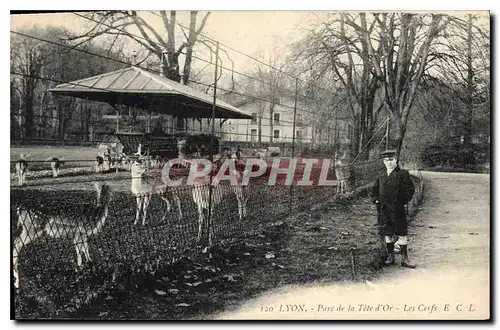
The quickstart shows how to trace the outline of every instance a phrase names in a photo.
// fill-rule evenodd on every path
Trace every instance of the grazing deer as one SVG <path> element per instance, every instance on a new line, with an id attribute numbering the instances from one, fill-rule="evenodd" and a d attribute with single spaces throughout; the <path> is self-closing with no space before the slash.
<path id="1" fill-rule="evenodd" d="M 56 178 L 60 173 L 60 167 L 65 163 L 63 157 L 59 158 L 54 157 L 50 157 L 45 161 L 50 161 L 50 163 L 53 173 L 53 177 Z"/>
<path id="2" fill-rule="evenodd" d="M 26 174 L 28 169 L 28 165 L 27 158 L 28 158 L 32 155 L 30 154 L 26 154 L 21 153 L 20 155 L 20 159 L 15 163 L 16 170 L 16 174 L 18 177 L 18 182 L 19 186 L 24 186 L 24 185 L 26 181 Z"/>
<path id="3" fill-rule="evenodd" d="M 104 158 L 102 153 L 99 153 L 96 157 L 96 173 L 102 172 L 104 170 L 103 165 L 104 167 Z"/>
<path id="4" fill-rule="evenodd" d="M 246 204 L 249 196 L 246 193 L 247 188 L 244 188 L 241 184 L 242 179 L 245 174 L 238 171 L 232 171 L 232 175 L 236 176 L 237 185 L 220 185 L 216 178 L 214 178 L 212 193 L 212 199 L 210 204 L 210 177 L 206 176 L 197 181 L 192 191 L 192 198 L 197 206 L 199 215 L 198 242 L 201 242 L 202 228 L 205 221 L 204 212 L 210 208 L 209 231 L 208 235 L 209 245 L 212 245 L 212 235 L 214 235 L 213 216 L 215 206 L 219 204 L 228 194 L 235 193 L 238 202 L 239 216 L 240 222 L 246 215 Z M 224 163 L 224 156 L 218 160 L 219 164 Z M 235 161 L 235 155 L 233 154 L 230 160 Z M 220 167 L 216 169 L 217 171 Z"/>
<path id="5" fill-rule="evenodd" d="M 19 273 L 18 269 L 19 257 L 22 249 L 30 243 L 35 241 L 44 235 L 50 238 L 61 239 L 72 239 L 74 244 L 77 256 L 77 265 L 82 266 L 82 253 L 88 261 L 91 261 L 90 252 L 88 246 L 88 238 L 99 233 L 102 229 L 108 215 L 108 208 L 111 196 L 111 188 L 106 184 L 95 184 L 97 191 L 97 205 L 84 215 L 90 221 L 74 222 L 69 219 L 57 219 L 38 212 L 20 207 L 17 208 L 18 224 L 22 229 L 20 236 L 15 239 L 13 253 L 14 277 L 15 279 L 14 286 L 19 289 Z M 95 225 L 90 225 L 95 221 Z"/>
<path id="6" fill-rule="evenodd" d="M 167 212 L 171 212 L 171 206 L 170 199 L 175 199 L 179 212 L 179 217 L 181 220 L 183 216 L 181 206 L 180 197 L 175 193 L 170 191 L 171 188 L 167 186 L 164 190 L 159 190 L 149 183 L 143 181 L 143 176 L 146 171 L 145 166 L 139 160 L 133 162 L 131 166 L 131 191 L 136 198 L 137 207 L 136 208 L 136 215 L 134 225 L 136 225 L 139 219 L 141 211 L 143 215 L 142 225 L 144 226 L 147 215 L 147 209 L 153 194 L 158 194 L 167 204 Z M 166 214 L 162 217 L 162 222 L 165 218 Z"/>

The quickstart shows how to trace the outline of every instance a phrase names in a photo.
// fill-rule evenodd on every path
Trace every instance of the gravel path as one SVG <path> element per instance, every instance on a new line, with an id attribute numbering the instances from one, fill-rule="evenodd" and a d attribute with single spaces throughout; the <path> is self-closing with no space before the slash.
<path id="1" fill-rule="evenodd" d="M 245 302 L 237 308 L 215 315 L 213 319 L 323 319 L 327 320 L 346 319 L 423 319 L 430 320 L 453 319 L 488 319 L 490 315 L 489 271 L 490 243 L 490 176 L 482 174 L 440 173 L 423 172 L 425 183 L 424 199 L 419 211 L 410 228 L 410 257 L 417 265 L 417 269 L 408 269 L 397 266 L 385 267 L 380 277 L 373 282 L 359 283 L 343 283 L 301 286 L 293 286 L 277 289 Z"/>

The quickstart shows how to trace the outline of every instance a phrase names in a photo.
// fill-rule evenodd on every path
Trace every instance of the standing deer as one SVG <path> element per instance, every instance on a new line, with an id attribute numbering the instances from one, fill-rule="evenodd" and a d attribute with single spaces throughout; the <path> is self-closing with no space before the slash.
<path id="1" fill-rule="evenodd" d="M 159 194 L 162 199 L 167 203 L 167 212 L 171 212 L 171 206 L 170 199 L 175 199 L 179 212 L 179 217 L 181 220 L 183 216 L 182 212 L 180 199 L 178 195 L 170 190 L 171 188 L 167 186 L 164 190 L 159 190 L 150 183 L 143 181 L 143 176 L 146 171 L 145 166 L 141 164 L 140 160 L 138 161 L 134 161 L 131 166 L 131 191 L 136 198 L 136 215 L 134 225 L 136 225 L 139 219 L 142 210 L 143 216 L 142 224 L 144 227 L 147 214 L 147 209 L 153 194 Z M 162 219 L 163 221 L 167 215 L 165 214 Z"/>
<path id="2" fill-rule="evenodd" d="M 236 170 L 230 173 L 236 177 L 237 185 L 220 185 L 216 178 L 214 178 L 212 193 L 212 199 L 210 204 L 210 176 L 205 176 L 196 182 L 192 191 L 192 196 L 194 201 L 197 206 L 199 215 L 198 242 L 201 242 L 202 228 L 205 221 L 204 211 L 210 208 L 209 229 L 208 237 L 209 245 L 212 245 L 212 235 L 214 235 L 213 216 L 215 206 L 219 204 L 228 194 L 235 193 L 238 202 L 239 216 L 240 222 L 246 215 L 246 205 L 248 198 L 245 190 L 241 184 L 244 173 Z M 218 160 L 219 165 L 224 162 L 224 156 Z M 233 154 L 230 161 L 235 161 L 237 157 Z M 219 166 L 216 170 L 220 169 Z"/>
<path id="3" fill-rule="evenodd" d="M 19 186 L 23 186 L 26 182 L 26 175 L 28 168 L 28 164 L 27 159 L 32 155 L 30 154 L 26 154 L 21 153 L 20 155 L 20 159 L 15 163 L 17 178 L 18 176 L 18 182 Z"/>
<path id="4" fill-rule="evenodd" d="M 345 145 L 341 145 L 335 153 L 335 175 L 338 182 L 336 193 L 338 195 L 342 195 L 346 193 L 348 189 L 348 181 L 351 175 L 350 170 L 350 165 L 351 160 L 349 147 Z"/>
<path id="5" fill-rule="evenodd" d="M 104 164 L 104 160 L 103 153 L 99 153 L 96 157 L 96 173 L 102 172 L 104 170 L 103 166 Z"/>
<path id="6" fill-rule="evenodd" d="M 63 157 L 59 158 L 54 157 L 50 157 L 45 161 L 50 161 L 50 163 L 53 173 L 53 177 L 56 178 L 60 173 L 60 167 L 65 163 Z"/>
<path id="7" fill-rule="evenodd" d="M 77 255 L 77 265 L 82 266 L 82 253 L 88 261 L 92 261 L 88 245 L 88 238 L 97 234 L 102 230 L 108 215 L 108 209 L 111 196 L 111 188 L 106 184 L 95 184 L 97 192 L 97 202 L 95 206 L 82 216 L 88 218 L 82 221 L 75 222 L 69 219 L 57 219 L 32 210 L 21 207 L 17 207 L 18 225 L 22 227 L 21 234 L 15 240 L 13 253 L 14 277 L 15 279 L 14 286 L 19 289 L 19 273 L 18 269 L 19 255 L 24 247 L 30 243 L 36 241 L 44 235 L 50 238 L 59 239 L 72 239 Z M 91 225 L 94 221 L 95 225 Z"/>

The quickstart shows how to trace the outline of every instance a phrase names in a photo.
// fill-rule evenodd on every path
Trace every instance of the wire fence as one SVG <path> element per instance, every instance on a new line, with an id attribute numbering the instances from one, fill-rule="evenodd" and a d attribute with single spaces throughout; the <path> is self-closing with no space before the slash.
<path id="1" fill-rule="evenodd" d="M 343 110 L 331 105 L 326 112 L 317 110 L 313 104 L 326 101 L 299 95 L 299 78 L 291 77 L 296 89 L 283 91 L 290 100 L 280 103 L 265 96 L 248 93 L 235 93 L 245 97 L 247 102 L 265 102 L 265 111 L 259 111 L 252 105 L 245 111 L 257 114 L 253 120 L 175 118 L 150 112 L 142 116 L 131 115 L 130 109 L 117 109 L 87 100 L 72 103 L 66 98 L 39 101 L 31 100 L 31 114 L 26 102 L 11 102 L 11 224 L 15 286 L 22 289 L 24 283 L 56 292 L 71 287 L 76 293 L 81 286 L 79 274 L 90 266 L 100 274 L 119 265 L 131 270 L 151 272 L 168 266 L 183 257 L 195 259 L 200 255 L 200 246 L 206 246 L 210 236 L 212 245 L 225 246 L 240 242 L 245 237 L 264 232 L 277 221 L 286 221 L 292 215 L 309 209 L 314 205 L 367 186 L 372 182 L 381 168 L 378 152 L 384 148 L 388 137 L 384 130 L 386 120 L 378 123 L 371 139 L 363 142 L 371 145 L 363 155 L 352 152 L 351 144 L 354 138 L 351 121 L 345 119 Z M 151 135 L 138 135 L 133 148 L 139 148 L 140 142 L 145 152 L 161 154 L 177 150 L 177 143 L 188 135 L 206 134 L 210 139 L 189 144 L 194 149 L 204 147 L 210 157 L 239 151 L 245 159 L 259 158 L 269 166 L 264 174 L 250 181 L 249 186 L 213 185 L 206 182 L 195 186 L 165 187 L 162 181 L 161 166 L 147 167 L 144 175 L 135 176 L 130 163 L 123 167 L 117 153 L 101 165 L 96 157 L 112 143 L 124 145 L 117 132 L 126 135 L 132 132 L 146 132 Z M 284 174 L 279 174 L 275 185 L 268 185 L 273 160 L 285 167 L 294 159 L 298 161 L 291 184 L 286 184 Z M 10 78 L 42 81 L 50 87 L 70 81 L 13 70 Z M 306 171 L 304 160 L 317 158 L 310 173 L 311 186 L 298 183 Z M 214 83 L 189 82 L 212 88 L 214 98 L 225 91 Z M 163 132 L 156 143 L 147 144 L 157 126 Z M 53 177 L 53 156 L 62 160 L 57 177 Z M 21 37 L 49 43 L 46 39 L 10 31 Z M 77 52 L 81 50 L 51 41 L 51 45 Z M 189 176 L 189 168 L 180 168 L 180 177 Z M 331 185 L 317 184 L 322 178 L 332 181 Z M 20 160 L 20 153 L 30 155 L 23 164 Z M 20 174 L 27 180 L 23 185 L 17 185 Z M 95 275 L 89 281 L 100 281 Z M 211 104 L 205 108 L 213 112 Z M 104 56 L 87 52 L 86 55 Z M 200 213 L 202 203 L 206 210 Z M 326 159 L 328 166 L 321 168 Z"/>

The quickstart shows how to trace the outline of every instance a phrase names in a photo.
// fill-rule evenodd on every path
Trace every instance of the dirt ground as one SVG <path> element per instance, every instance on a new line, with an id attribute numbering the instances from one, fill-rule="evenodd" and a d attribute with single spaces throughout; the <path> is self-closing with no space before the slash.
<path id="1" fill-rule="evenodd" d="M 393 266 L 385 268 L 379 278 L 373 282 L 296 286 L 290 286 L 272 291 L 211 317 L 215 319 L 237 320 L 254 319 L 322 319 L 327 320 L 350 319 L 381 319 L 440 320 L 451 319 L 460 320 L 471 319 L 482 320 L 490 318 L 490 272 L 490 176 L 482 174 L 442 173 L 423 172 L 425 185 L 424 200 L 410 228 L 410 257 L 417 265 L 416 270 Z"/>

